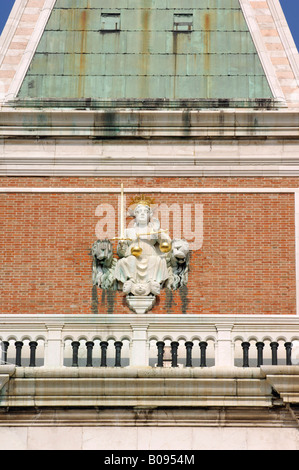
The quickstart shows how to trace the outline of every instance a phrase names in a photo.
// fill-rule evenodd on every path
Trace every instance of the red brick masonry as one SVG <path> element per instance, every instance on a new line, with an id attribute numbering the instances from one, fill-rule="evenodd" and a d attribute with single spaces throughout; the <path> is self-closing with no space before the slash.
<path id="1" fill-rule="evenodd" d="M 203 243 L 201 249 L 192 251 L 188 287 L 175 292 L 163 291 L 152 313 L 229 314 L 295 314 L 295 250 L 294 193 L 259 193 L 252 194 L 240 193 L 222 193 L 184 194 L 180 193 L 152 194 L 157 203 L 174 204 L 203 204 Z M 90 250 L 95 238 L 95 228 L 99 218 L 95 214 L 96 207 L 102 203 L 109 203 L 117 209 L 118 194 L 0 193 L 1 230 L 0 235 L 1 263 L 0 280 L 0 313 L 28 314 L 41 313 L 67 314 L 72 313 L 90 314 L 95 313 L 130 313 L 122 293 L 104 292 L 92 286 L 92 261 Z M 126 187 L 194 187 L 298 187 L 298 179 L 294 178 L 148 178 L 142 179 L 128 178 L 123 181 Z M 105 178 L 4 178 L 0 179 L 0 187 L 120 187 L 121 179 Z"/>

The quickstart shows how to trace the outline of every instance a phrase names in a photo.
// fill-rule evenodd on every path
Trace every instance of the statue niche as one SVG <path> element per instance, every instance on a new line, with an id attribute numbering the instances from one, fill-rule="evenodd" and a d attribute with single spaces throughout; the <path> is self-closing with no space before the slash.
<path id="1" fill-rule="evenodd" d="M 126 296 L 127 303 L 131 310 L 137 313 L 145 313 L 153 307 L 157 296 L 164 287 L 175 290 L 187 284 L 189 265 L 189 246 L 187 240 L 177 239 L 171 240 L 166 230 L 161 229 L 159 220 L 154 217 L 153 206 L 153 201 L 143 196 L 136 196 L 129 208 L 129 215 L 133 217 L 134 221 L 131 227 L 121 229 L 121 235 L 118 239 L 117 251 L 118 259 L 113 257 L 112 243 L 108 240 L 97 240 L 92 246 L 93 264 L 93 284 L 103 289 L 116 289 L 122 291 Z"/>

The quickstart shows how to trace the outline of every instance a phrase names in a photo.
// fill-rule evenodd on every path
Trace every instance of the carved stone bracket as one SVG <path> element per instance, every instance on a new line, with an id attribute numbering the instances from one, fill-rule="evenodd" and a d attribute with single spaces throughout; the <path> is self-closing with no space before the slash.
<path id="1" fill-rule="evenodd" d="M 154 305 L 156 301 L 156 297 L 154 296 L 131 296 L 127 295 L 126 300 L 128 305 L 131 310 L 138 314 L 142 314 L 146 313 L 150 310 L 151 310 Z"/>
<path id="2" fill-rule="evenodd" d="M 290 366 L 261 366 L 261 373 L 265 375 L 266 380 L 273 388 L 277 392 L 284 403 L 289 403 L 299 405 L 299 370 L 298 365 L 294 365 Z"/>

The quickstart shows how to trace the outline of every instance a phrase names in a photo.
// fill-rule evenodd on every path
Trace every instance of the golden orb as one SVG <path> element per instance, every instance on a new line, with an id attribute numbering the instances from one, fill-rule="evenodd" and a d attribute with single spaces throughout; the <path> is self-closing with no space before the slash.
<path id="1" fill-rule="evenodd" d="M 142 253 L 142 248 L 137 245 L 134 245 L 131 249 L 131 254 L 136 257 L 139 257 Z"/>
<path id="2" fill-rule="evenodd" d="M 171 249 L 171 244 L 169 242 L 165 241 L 161 242 L 161 243 L 159 247 L 161 252 L 166 253 L 168 253 Z"/>

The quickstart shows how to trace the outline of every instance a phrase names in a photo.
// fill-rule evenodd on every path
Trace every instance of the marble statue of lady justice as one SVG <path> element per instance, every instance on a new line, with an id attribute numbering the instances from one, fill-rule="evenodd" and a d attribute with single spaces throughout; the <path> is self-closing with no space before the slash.
<path id="1" fill-rule="evenodd" d="M 129 213 L 134 219 L 132 226 L 125 228 L 124 219 L 123 188 L 122 185 L 121 200 L 121 228 L 117 248 L 118 259 L 113 257 L 112 243 L 108 240 L 97 240 L 92 246 L 93 264 L 93 284 L 105 289 L 115 289 L 123 291 L 126 296 L 127 302 L 130 308 L 137 313 L 144 313 L 152 308 L 158 295 L 163 287 L 175 290 L 186 284 L 188 280 L 189 252 L 189 246 L 186 240 L 176 239 L 172 240 L 166 230 L 161 229 L 159 219 L 154 217 L 152 200 L 145 196 L 139 195 L 134 198 L 130 206 Z"/>
<path id="2" fill-rule="evenodd" d="M 158 220 L 153 218 L 153 213 L 148 199 L 141 196 L 136 198 L 131 208 L 131 215 L 135 216 L 134 226 L 130 228 L 125 229 L 123 240 L 119 240 L 117 252 L 120 258 L 115 267 L 115 278 L 123 285 L 123 291 L 127 294 L 140 295 L 159 294 L 161 287 L 169 277 L 166 259 L 166 255 L 171 249 L 171 240 L 166 231 L 160 230 L 160 224 Z"/>

